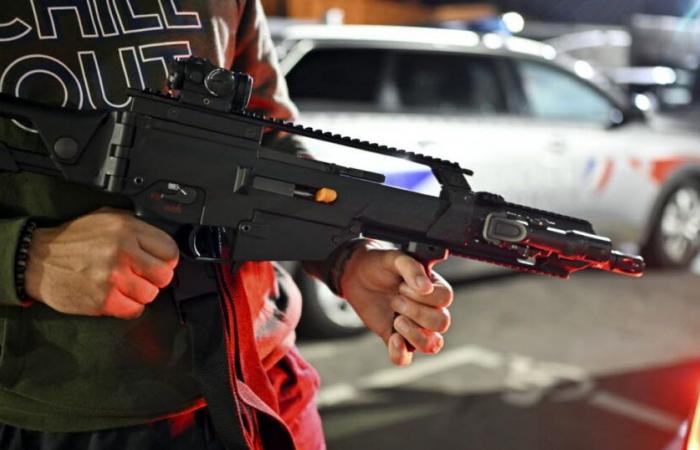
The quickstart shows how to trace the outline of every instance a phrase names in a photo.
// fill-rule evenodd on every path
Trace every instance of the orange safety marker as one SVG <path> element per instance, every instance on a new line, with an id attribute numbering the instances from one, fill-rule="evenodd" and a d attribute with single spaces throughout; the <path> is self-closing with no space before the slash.
<path id="1" fill-rule="evenodd" d="M 337 199 L 338 195 L 336 191 L 332 189 L 328 188 L 322 188 L 316 191 L 315 197 L 315 201 L 321 203 L 333 203 Z"/>

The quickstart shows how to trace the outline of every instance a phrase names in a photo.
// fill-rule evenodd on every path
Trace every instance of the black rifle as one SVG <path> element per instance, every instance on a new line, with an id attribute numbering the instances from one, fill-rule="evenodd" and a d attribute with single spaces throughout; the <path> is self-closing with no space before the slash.
<path id="1" fill-rule="evenodd" d="M 644 270 L 643 258 L 614 251 L 609 239 L 597 235 L 588 221 L 506 202 L 500 195 L 472 191 L 465 176 L 473 174 L 456 163 L 337 135 L 245 112 L 253 83 L 249 76 L 217 68 L 207 61 L 195 58 L 176 62 L 168 83 L 178 96 L 151 91 L 129 90 L 132 101 L 127 112 L 87 112 L 53 108 L 0 94 L 0 114 L 29 122 L 38 132 L 50 153 L 46 157 L 0 144 L 0 170 L 40 172 L 131 198 L 137 215 L 175 234 L 187 235 L 181 248 L 196 260 L 215 261 L 220 257 L 198 238 L 202 227 L 222 227 L 232 245 L 231 260 L 322 260 L 344 242 L 362 236 L 394 242 L 426 264 L 451 254 L 525 271 L 562 277 L 587 267 L 640 277 Z M 386 186 L 382 174 L 306 159 L 261 146 L 263 132 L 270 129 L 408 160 L 429 167 L 442 188 L 439 198 Z"/>
<path id="2" fill-rule="evenodd" d="M 0 142 L 0 171 L 42 173 L 130 198 L 137 215 L 176 236 L 185 257 L 181 260 L 174 297 L 190 333 L 194 358 L 193 373 L 207 401 L 217 432 L 228 448 L 245 448 L 247 443 L 240 425 L 246 406 L 232 382 L 238 370 L 240 351 L 226 352 L 231 346 L 230 315 L 222 318 L 220 298 L 221 265 L 216 265 L 218 285 L 192 262 L 218 263 L 263 260 L 324 260 L 342 244 L 362 236 L 393 242 L 428 266 L 452 254 L 530 272 L 567 278 L 574 271 L 592 268 L 641 277 L 645 266 L 642 258 L 614 251 L 609 239 L 595 235 L 590 222 L 507 202 L 497 194 L 472 192 L 465 176 L 472 173 L 455 163 L 299 126 L 245 112 L 252 88 L 250 76 L 223 70 L 204 60 L 193 58 L 175 62 L 168 84 L 179 96 L 130 89 L 132 100 L 128 112 L 85 112 L 54 108 L 0 94 L 0 114 L 35 128 L 49 152 L 45 155 L 22 150 Z M 429 167 L 442 188 L 439 198 L 383 185 L 384 175 L 303 158 L 261 146 L 264 131 L 275 130 L 412 161 Z M 286 432 L 264 433 L 268 448 L 287 448 L 292 445 Z M 222 254 L 222 242 L 230 244 Z"/>

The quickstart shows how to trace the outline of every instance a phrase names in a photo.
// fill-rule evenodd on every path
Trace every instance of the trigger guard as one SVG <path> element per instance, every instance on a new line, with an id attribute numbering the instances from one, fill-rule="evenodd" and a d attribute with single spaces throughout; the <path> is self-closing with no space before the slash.
<path id="1" fill-rule="evenodd" d="M 191 227 L 191 228 L 188 234 L 187 243 L 187 248 L 189 256 L 196 260 L 202 257 L 202 254 L 197 243 L 197 239 L 200 232 L 203 227 L 195 225 Z"/>
<path id="2" fill-rule="evenodd" d="M 182 254 L 189 259 L 198 262 L 207 262 L 220 263 L 225 262 L 219 255 L 211 235 L 207 236 L 206 233 L 210 233 L 213 231 L 208 227 L 204 227 L 197 225 L 192 225 L 180 231 L 177 241 Z M 209 239 L 209 249 L 203 248 L 207 239 Z"/>

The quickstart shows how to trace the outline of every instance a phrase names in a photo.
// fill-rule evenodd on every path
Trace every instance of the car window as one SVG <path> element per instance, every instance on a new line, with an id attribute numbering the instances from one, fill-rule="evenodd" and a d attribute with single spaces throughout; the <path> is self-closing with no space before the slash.
<path id="1" fill-rule="evenodd" d="M 519 61 L 518 65 L 524 91 L 529 105 L 530 113 L 537 117 L 551 119 L 569 119 L 602 122 L 609 121 L 613 106 L 607 98 L 590 86 L 577 79 L 573 76 L 564 72 L 539 63 L 528 61 Z"/>
<path id="2" fill-rule="evenodd" d="M 395 73 L 396 84 L 401 105 L 405 110 L 438 113 L 464 113 L 487 114 L 506 112 L 506 103 L 498 74 L 496 60 L 491 57 L 448 53 L 402 52 L 397 55 Z"/>
<path id="3" fill-rule="evenodd" d="M 382 69 L 386 51 L 378 49 L 354 49 L 320 48 L 309 52 L 292 68 L 286 77 L 291 97 L 302 108 L 313 108 L 314 105 L 329 104 L 338 109 L 376 109 Z"/>

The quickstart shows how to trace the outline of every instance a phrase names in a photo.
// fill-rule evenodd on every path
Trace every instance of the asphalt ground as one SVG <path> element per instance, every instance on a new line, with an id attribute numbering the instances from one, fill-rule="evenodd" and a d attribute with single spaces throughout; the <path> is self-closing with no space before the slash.
<path id="1" fill-rule="evenodd" d="M 700 277 L 686 272 L 650 272 L 639 280 L 602 273 L 580 273 L 565 281 L 541 276 L 501 274 L 455 283 L 456 299 L 451 311 L 453 321 L 442 353 L 436 356 L 418 355 L 410 368 L 396 368 L 387 361 L 383 344 L 374 335 L 329 342 L 301 342 L 301 351 L 319 371 L 324 382 L 318 398 L 329 449 L 395 449 L 640 450 L 662 450 L 672 440 L 694 401 L 700 382 Z"/>

